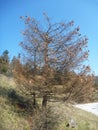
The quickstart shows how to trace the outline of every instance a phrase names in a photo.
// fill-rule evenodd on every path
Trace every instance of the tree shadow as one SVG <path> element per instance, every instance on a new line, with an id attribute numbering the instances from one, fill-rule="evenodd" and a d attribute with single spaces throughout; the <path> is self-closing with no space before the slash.
<path id="1" fill-rule="evenodd" d="M 12 110 L 18 114 L 20 116 L 28 116 L 32 114 L 34 109 L 33 102 L 34 101 L 29 100 L 25 97 L 21 96 L 20 94 L 15 91 L 17 90 L 15 90 L 11 88 L 12 89 L 4 88 L 0 86 L 0 96 L 4 98 L 7 98 L 7 105 L 9 105 L 11 110 Z"/>
<path id="2" fill-rule="evenodd" d="M 33 102 L 32 101 L 27 99 L 27 98 L 20 95 L 14 90 L 12 89 L 11 88 L 8 94 L 8 97 L 12 105 L 16 108 L 16 113 L 17 111 L 19 115 L 19 113 L 22 114 L 20 113 L 24 114 L 22 113 L 27 114 L 25 113 L 30 114 L 32 112 L 33 108 Z"/>

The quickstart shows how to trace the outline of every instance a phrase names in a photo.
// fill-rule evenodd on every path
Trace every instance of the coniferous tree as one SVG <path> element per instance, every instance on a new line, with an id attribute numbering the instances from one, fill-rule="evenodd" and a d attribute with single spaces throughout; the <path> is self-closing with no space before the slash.
<path id="1" fill-rule="evenodd" d="M 9 68 L 9 54 L 8 50 L 5 50 L 0 57 L 0 71 L 1 73 L 5 73 L 8 72 Z"/>
<path id="2" fill-rule="evenodd" d="M 90 67 L 86 65 L 84 65 L 86 60 L 88 59 L 89 52 L 87 48 L 88 40 L 86 36 L 81 36 L 79 32 L 80 28 L 78 27 L 74 28 L 74 22 L 72 21 L 67 23 L 63 22 L 57 23 L 52 23 L 49 18 L 46 14 L 44 14 L 47 25 L 42 28 L 37 20 L 33 18 L 27 17 L 25 18 L 21 17 L 26 25 L 26 29 L 23 33 L 24 37 L 24 41 L 19 44 L 23 48 L 25 56 L 24 58 L 25 60 L 21 69 L 17 71 L 16 69 L 14 75 L 16 75 L 16 81 L 22 85 L 27 91 L 34 92 L 39 96 L 43 98 L 42 105 L 42 106 L 46 107 L 48 101 L 52 99 L 57 100 L 61 100 L 61 99 L 65 101 L 69 99 L 77 99 L 82 97 L 84 99 L 83 100 L 90 94 L 92 86 L 93 77 L 90 72 L 91 72 Z M 27 63 L 29 63 L 30 67 L 26 67 Z M 19 73 L 18 75 L 16 74 Z"/>

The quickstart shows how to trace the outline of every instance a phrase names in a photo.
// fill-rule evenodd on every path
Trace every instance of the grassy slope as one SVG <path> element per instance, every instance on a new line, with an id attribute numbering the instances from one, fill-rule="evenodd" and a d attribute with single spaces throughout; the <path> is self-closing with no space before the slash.
<path id="1" fill-rule="evenodd" d="M 13 110 L 15 109 L 13 105 L 12 106 L 9 100 L 8 95 L 8 94 L 10 90 L 11 89 L 16 90 L 16 86 L 12 78 L 7 78 L 6 76 L 0 75 L 0 130 L 29 130 L 29 126 L 28 123 L 25 118 L 21 116 Z"/>
<path id="2" fill-rule="evenodd" d="M 15 84 L 12 78 L 7 78 L 6 76 L 0 75 L 0 130 L 30 130 L 29 124 L 27 120 L 26 116 L 21 115 L 15 111 L 16 107 L 12 105 L 10 99 L 9 101 L 8 94 L 11 89 L 17 91 L 16 85 Z M 63 103 L 50 103 L 50 105 L 52 105 L 55 112 L 55 113 L 59 113 L 60 126 L 59 126 L 58 130 L 63 130 L 67 129 L 69 130 L 69 128 L 66 128 L 66 123 L 72 118 L 76 121 L 77 125 L 77 126 L 76 130 L 97 130 L 98 126 L 98 117 L 88 112 L 83 111 L 79 109 L 73 107 L 69 104 Z"/>
<path id="3" fill-rule="evenodd" d="M 69 120 L 70 122 L 70 119 L 74 119 L 77 125 L 77 128 L 74 130 L 97 130 L 98 128 L 98 117 L 93 114 L 82 110 L 77 108 L 74 108 L 71 104 L 65 103 L 56 103 L 55 102 L 54 107 L 56 113 L 60 113 L 60 117 L 62 124 L 61 122 L 59 130 L 64 130 L 66 129 L 65 128 L 67 129 L 65 130 L 70 130 L 68 129 L 70 128 L 66 128 L 66 123 L 67 124 Z"/>

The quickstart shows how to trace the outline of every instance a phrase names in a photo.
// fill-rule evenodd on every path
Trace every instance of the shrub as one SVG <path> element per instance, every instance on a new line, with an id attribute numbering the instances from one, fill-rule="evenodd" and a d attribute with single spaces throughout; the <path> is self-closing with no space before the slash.
<path id="1" fill-rule="evenodd" d="M 55 114 L 54 113 L 50 107 L 49 107 L 45 109 L 40 111 L 38 110 L 37 109 L 32 117 L 32 121 L 31 124 L 32 122 L 31 126 L 31 130 L 53 130 L 57 128 L 58 124 L 58 116 L 59 115 Z"/>

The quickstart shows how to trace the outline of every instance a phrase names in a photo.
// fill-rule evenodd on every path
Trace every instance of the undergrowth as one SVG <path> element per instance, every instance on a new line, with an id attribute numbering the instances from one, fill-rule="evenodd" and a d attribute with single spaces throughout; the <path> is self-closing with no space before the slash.
<path id="1" fill-rule="evenodd" d="M 74 129 L 66 126 L 66 125 L 70 120 L 71 118 L 75 120 L 76 124 L 76 128 L 73 130 L 97 130 L 98 126 L 98 117 L 88 112 L 86 112 L 77 108 L 72 107 L 72 105 L 71 104 L 62 102 L 63 103 L 49 103 L 49 107 L 50 105 L 52 110 L 51 112 L 50 109 L 46 109 L 48 110 L 47 112 L 37 111 L 37 113 L 34 112 L 32 106 L 32 101 L 30 101 L 21 95 L 20 94 L 18 88 L 17 88 L 15 83 L 13 80 L 13 78 L 9 78 L 3 75 L 0 75 L 0 130 L 44 130 L 40 128 L 43 126 L 47 126 L 47 129 L 45 130 L 72 130 Z"/>

